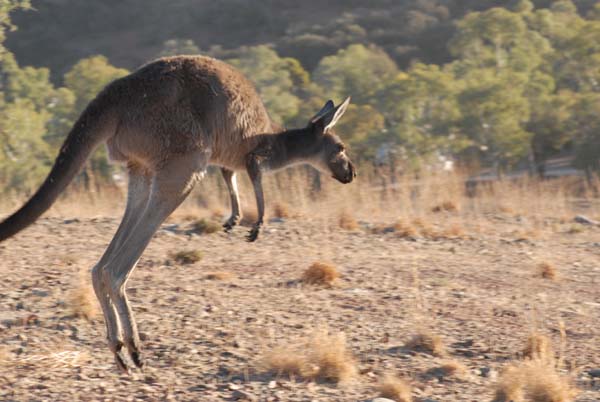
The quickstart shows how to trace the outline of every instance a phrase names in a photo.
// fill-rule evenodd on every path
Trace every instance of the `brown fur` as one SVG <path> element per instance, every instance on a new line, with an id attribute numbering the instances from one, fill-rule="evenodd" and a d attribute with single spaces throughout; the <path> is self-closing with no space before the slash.
<path id="1" fill-rule="evenodd" d="M 71 130 L 46 181 L 26 204 L 0 224 L 0 241 L 7 239 L 32 223 L 48 209 L 77 173 L 96 146 L 105 140 L 111 159 L 126 163 L 129 171 L 128 198 L 124 217 L 114 237 L 99 262 L 92 270 L 94 290 L 102 308 L 107 327 L 108 342 L 117 364 L 124 371 L 129 370 L 121 352 L 126 347 L 130 360 L 138 367 L 142 367 L 138 330 L 125 291 L 126 283 L 142 253 L 161 224 L 183 201 L 210 164 L 221 166 L 231 195 L 232 216 L 224 226 L 230 230 L 241 218 L 234 171 L 246 170 L 253 183 L 258 209 L 257 220 L 248 237 L 249 242 L 256 240 L 263 220 L 264 204 L 261 177 L 262 171 L 282 168 L 293 163 L 306 162 L 326 171 L 342 183 L 350 183 L 356 173 L 332 128 L 346 110 L 350 98 L 337 107 L 329 100 L 306 127 L 298 130 L 282 131 L 271 123 L 265 108 L 252 84 L 237 70 L 225 63 L 211 58 L 198 56 L 176 56 L 157 60 L 110 84 L 91 102 Z"/>

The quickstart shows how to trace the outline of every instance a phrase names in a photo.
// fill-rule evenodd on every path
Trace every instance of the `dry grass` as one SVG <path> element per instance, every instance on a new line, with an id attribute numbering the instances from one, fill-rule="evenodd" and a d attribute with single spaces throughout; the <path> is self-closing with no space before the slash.
<path id="1" fill-rule="evenodd" d="M 555 266 L 552 264 L 548 262 L 542 262 L 538 264 L 537 268 L 538 272 L 538 276 L 542 278 L 552 280 L 556 280 L 558 277 L 558 272 Z"/>
<path id="2" fill-rule="evenodd" d="M 322 328 L 314 331 L 304 339 L 291 344 L 277 347 L 265 355 L 263 361 L 267 369 L 281 375 L 298 376 L 308 379 L 329 381 L 339 383 L 343 383 L 355 378 L 358 372 L 356 362 L 347 347 L 345 336 L 342 332 L 332 334 Z"/>
<path id="3" fill-rule="evenodd" d="M 462 226 L 457 223 L 453 223 L 453 224 L 446 228 L 442 233 L 444 237 L 452 239 L 466 238 L 466 235 Z"/>
<path id="4" fill-rule="evenodd" d="M 381 397 L 390 399 L 397 402 L 412 402 L 411 388 L 410 384 L 406 381 L 402 379 L 392 375 L 386 375 L 380 383 L 379 382 L 378 389 Z"/>
<path id="5" fill-rule="evenodd" d="M 207 273 L 204 277 L 204 279 L 208 280 L 227 281 L 231 280 L 235 278 L 235 275 L 229 272 L 221 271 L 217 271 L 215 272 L 211 272 Z"/>
<path id="6" fill-rule="evenodd" d="M 301 278 L 301 282 L 312 285 L 319 285 L 326 286 L 330 287 L 334 285 L 336 281 L 340 278 L 340 274 L 336 267 L 330 264 L 325 263 L 321 262 L 314 262 L 309 268 L 304 271 Z"/>
<path id="7" fill-rule="evenodd" d="M 426 352 L 436 356 L 444 356 L 446 352 L 444 344 L 441 338 L 437 335 L 430 333 L 422 331 L 411 338 L 405 345 L 406 348 L 417 351 Z"/>
<path id="8" fill-rule="evenodd" d="M 556 368 L 560 365 L 561 359 L 556 360 L 550 339 L 546 336 L 535 333 L 528 338 L 523 353 L 526 360 L 513 363 L 503 371 L 496 385 L 494 402 L 518 402 L 522 401 L 543 402 L 568 402 L 573 401 L 578 392 L 573 386 L 569 377 L 559 374 Z M 564 323 L 560 325 L 562 348 L 566 340 L 564 329 Z"/>
<path id="9" fill-rule="evenodd" d="M 459 207 L 455 202 L 447 200 L 433 207 L 431 210 L 433 213 L 446 212 L 458 212 L 460 208 Z"/>
<path id="10" fill-rule="evenodd" d="M 405 221 L 400 219 L 395 222 L 393 226 L 394 232 L 397 237 L 406 238 L 412 238 L 416 237 L 417 233 L 414 227 Z"/>
<path id="11" fill-rule="evenodd" d="M 544 361 L 553 362 L 555 358 L 554 353 L 550 339 L 546 336 L 538 333 L 532 333 L 528 338 L 525 346 L 522 352 L 523 357 L 528 359 L 535 360 L 535 359 Z"/>
<path id="12" fill-rule="evenodd" d="M 201 234 L 210 234 L 215 233 L 221 231 L 222 227 L 220 223 L 219 223 L 214 220 L 209 220 L 204 218 L 191 223 L 191 230 L 196 233 Z"/>
<path id="13" fill-rule="evenodd" d="M 99 306 L 92 286 L 90 280 L 90 273 L 86 270 L 82 270 L 79 274 L 78 279 L 68 294 L 68 305 L 75 316 L 91 321 L 99 315 Z"/>
<path id="14" fill-rule="evenodd" d="M 358 223 L 352 214 L 348 211 L 343 211 L 340 215 L 338 220 L 338 224 L 341 229 L 349 231 L 354 231 L 358 229 L 359 227 Z"/>
<path id="15" fill-rule="evenodd" d="M 568 402 L 573 401 L 578 391 L 572 387 L 569 378 L 562 376 L 558 373 L 553 365 L 541 360 L 530 360 L 511 365 L 503 371 L 496 385 L 494 402 L 522 402 L 526 401 L 537 402 Z"/>
<path id="16" fill-rule="evenodd" d="M 245 226 L 252 226 L 258 219 L 258 215 L 256 210 L 252 209 L 244 209 L 242 213 L 242 217 L 240 221 L 240 225 Z M 265 220 L 266 222 L 266 217 Z"/>
<path id="17" fill-rule="evenodd" d="M 461 363 L 455 360 L 449 360 L 444 362 L 439 366 L 428 370 L 426 374 L 430 376 L 442 379 L 447 377 L 464 378 L 467 373 L 467 368 Z"/>
<path id="18" fill-rule="evenodd" d="M 174 253 L 170 254 L 170 258 L 176 262 L 180 264 L 185 265 L 193 264 L 199 261 L 203 258 L 203 253 L 199 250 L 184 250 Z"/>
<path id="19" fill-rule="evenodd" d="M 290 218 L 291 214 L 289 205 L 283 202 L 277 202 L 273 205 L 272 212 L 274 217 L 283 219 Z"/>

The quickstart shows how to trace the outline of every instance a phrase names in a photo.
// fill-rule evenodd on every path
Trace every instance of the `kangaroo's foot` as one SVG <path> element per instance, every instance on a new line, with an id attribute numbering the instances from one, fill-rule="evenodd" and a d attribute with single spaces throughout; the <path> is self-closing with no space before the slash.
<path id="1" fill-rule="evenodd" d="M 143 370 L 144 365 L 144 361 L 139 350 L 130 350 L 130 355 L 131 359 L 135 365 L 138 369 Z"/>
<path id="2" fill-rule="evenodd" d="M 123 343 L 120 341 L 112 342 L 109 338 L 109 347 L 114 354 L 115 362 L 120 371 L 126 374 L 130 374 L 129 369 L 123 358 L 122 353 Z"/>
<path id="3" fill-rule="evenodd" d="M 249 233 L 246 237 L 246 241 L 251 242 L 252 242 L 256 241 L 259 235 L 262 224 L 262 222 L 258 222 L 253 225 L 253 226 Z"/>
<path id="4" fill-rule="evenodd" d="M 224 230 L 225 232 L 229 232 L 236 226 L 237 226 L 241 218 L 239 217 L 241 216 L 236 216 L 232 215 L 223 225 Z"/>

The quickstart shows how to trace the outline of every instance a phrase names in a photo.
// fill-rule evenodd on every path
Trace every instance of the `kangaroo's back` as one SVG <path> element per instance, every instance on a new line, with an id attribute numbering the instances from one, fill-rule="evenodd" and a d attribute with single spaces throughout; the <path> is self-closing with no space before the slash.
<path id="1" fill-rule="evenodd" d="M 109 91 L 120 104 L 120 129 L 108 143 L 111 155 L 117 155 L 127 159 L 154 158 L 156 153 L 164 154 L 182 153 L 194 148 L 210 149 L 212 163 L 237 168 L 243 165 L 243 157 L 252 146 L 251 136 L 271 131 L 271 123 L 265 108 L 252 83 L 237 70 L 228 64 L 209 57 L 197 56 L 176 56 L 153 61 L 131 74 L 111 84 Z M 145 147 L 140 148 L 140 143 L 145 143 Z"/>

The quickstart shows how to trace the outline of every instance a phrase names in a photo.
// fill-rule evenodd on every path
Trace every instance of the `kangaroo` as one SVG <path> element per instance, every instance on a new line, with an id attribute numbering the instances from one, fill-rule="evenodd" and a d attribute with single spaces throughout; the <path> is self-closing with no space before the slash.
<path id="1" fill-rule="evenodd" d="M 238 71 L 224 62 L 201 56 L 175 56 L 150 62 L 134 72 L 107 85 L 85 109 L 69 133 L 49 174 L 39 189 L 20 209 L 0 223 L 0 242 L 29 226 L 48 209 L 78 173 L 87 158 L 98 145 L 105 141 L 111 160 L 126 163 L 129 178 L 126 208 L 120 225 L 99 261 L 92 269 L 93 288 L 100 303 L 106 324 L 108 345 L 120 370 L 130 372 L 124 358 L 128 356 L 136 367 L 142 368 L 141 346 L 136 324 L 126 293 L 126 283 L 142 253 L 161 224 L 184 200 L 210 164 L 220 166 L 231 196 L 232 215 L 225 224 L 225 230 L 231 230 L 241 217 L 235 172 L 246 170 L 250 176 L 256 195 L 258 218 L 247 237 L 250 242 L 256 240 L 263 222 L 264 200 L 261 182 L 262 172 L 279 169 L 295 163 L 308 163 L 329 174 L 342 183 L 350 183 L 356 175 L 356 170 L 347 155 L 343 144 L 332 129 L 346 109 L 349 99 L 336 107 L 331 100 L 302 129 L 284 131 L 272 123 L 253 85 Z"/>

